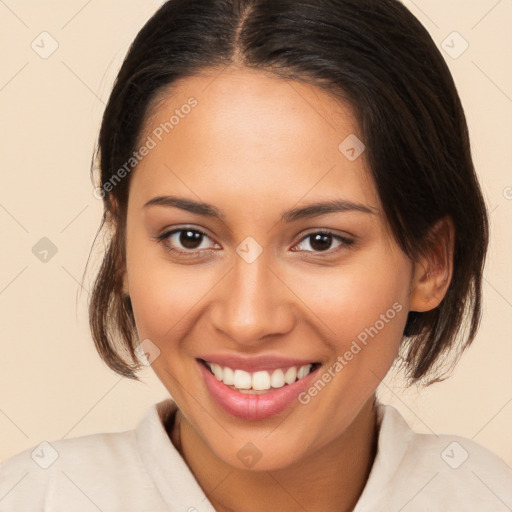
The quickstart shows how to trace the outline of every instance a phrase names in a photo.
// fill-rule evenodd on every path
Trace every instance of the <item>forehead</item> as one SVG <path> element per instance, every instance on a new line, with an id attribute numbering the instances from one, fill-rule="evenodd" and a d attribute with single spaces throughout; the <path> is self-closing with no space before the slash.
<path id="1" fill-rule="evenodd" d="M 151 138 L 155 145 L 139 163 L 132 179 L 132 186 L 142 201 L 150 196 L 181 191 L 215 202 L 226 196 L 246 198 L 246 207 L 260 206 L 263 198 L 269 207 L 272 202 L 343 198 L 362 201 L 378 208 L 379 201 L 367 168 L 364 153 L 355 160 L 349 159 L 343 151 L 343 141 L 362 139 L 362 133 L 350 106 L 321 89 L 298 81 L 287 81 L 258 71 L 248 70 L 211 70 L 202 74 L 181 80 L 163 93 L 155 101 L 139 137 L 140 145 Z"/>

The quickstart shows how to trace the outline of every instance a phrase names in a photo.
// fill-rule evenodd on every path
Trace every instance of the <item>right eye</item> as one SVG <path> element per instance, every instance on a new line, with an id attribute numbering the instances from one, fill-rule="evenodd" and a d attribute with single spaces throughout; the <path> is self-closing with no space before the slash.
<path id="1" fill-rule="evenodd" d="M 205 238 L 210 239 L 207 234 L 200 230 L 193 228 L 181 227 L 183 228 L 174 229 L 156 237 L 157 241 L 163 244 L 165 248 L 171 252 L 187 257 L 188 256 L 197 256 L 199 252 L 211 249 L 211 247 L 200 247 Z"/>

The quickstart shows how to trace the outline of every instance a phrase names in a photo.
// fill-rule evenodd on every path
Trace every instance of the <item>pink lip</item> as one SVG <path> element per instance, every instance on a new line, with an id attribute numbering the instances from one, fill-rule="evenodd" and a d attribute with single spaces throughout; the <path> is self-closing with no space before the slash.
<path id="1" fill-rule="evenodd" d="M 278 414 L 294 403 L 298 403 L 298 395 L 307 389 L 311 385 L 312 379 L 316 378 L 318 368 L 303 378 L 290 385 L 286 385 L 280 388 L 272 389 L 267 393 L 258 395 L 248 394 L 241 393 L 230 388 L 216 378 L 201 360 L 196 360 L 205 382 L 206 386 L 216 403 L 226 412 L 232 415 L 245 420 L 262 420 Z"/>
<path id="2" fill-rule="evenodd" d="M 301 366 L 313 363 L 317 361 L 295 359 L 272 356 L 241 357 L 236 355 L 220 355 L 213 354 L 202 356 L 201 359 L 209 362 L 218 364 L 223 367 L 228 367 L 232 369 L 240 369 L 249 372 L 253 372 L 265 370 L 272 370 L 280 368 L 288 368 L 292 366 L 296 366 L 300 368 Z"/>

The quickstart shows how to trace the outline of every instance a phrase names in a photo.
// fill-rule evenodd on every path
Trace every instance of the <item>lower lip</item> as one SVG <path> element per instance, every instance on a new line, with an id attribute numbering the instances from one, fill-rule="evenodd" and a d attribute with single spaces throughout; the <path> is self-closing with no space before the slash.
<path id="1" fill-rule="evenodd" d="M 298 395 L 306 390 L 317 373 L 318 368 L 311 372 L 305 377 L 292 384 L 284 386 L 280 388 L 271 388 L 268 393 L 262 394 L 251 394 L 241 393 L 230 388 L 216 378 L 209 370 L 204 363 L 198 360 L 198 364 L 206 385 L 211 395 L 219 406 L 228 413 L 236 417 L 246 420 L 260 420 L 268 418 L 278 414 L 293 404 L 298 402 Z"/>

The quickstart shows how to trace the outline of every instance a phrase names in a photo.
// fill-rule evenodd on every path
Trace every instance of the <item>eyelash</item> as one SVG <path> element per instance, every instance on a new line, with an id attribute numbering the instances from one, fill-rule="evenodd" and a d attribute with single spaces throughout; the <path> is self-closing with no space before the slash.
<path id="1" fill-rule="evenodd" d="M 186 231 L 190 231 L 194 233 L 198 233 L 205 237 L 210 238 L 207 234 L 199 229 L 193 228 L 182 227 L 164 233 L 156 237 L 154 237 L 157 242 L 163 244 L 168 251 L 177 255 L 187 257 L 198 257 L 201 251 L 208 251 L 212 249 L 192 249 L 187 251 L 178 249 L 168 244 L 168 239 L 174 234 Z M 324 235 L 331 236 L 341 242 L 343 242 L 341 246 L 334 250 L 330 249 L 325 251 L 301 251 L 308 253 L 314 253 L 321 258 L 331 256 L 333 254 L 345 249 L 349 249 L 354 242 L 354 240 L 343 237 L 328 230 L 320 230 L 306 234 L 296 245 L 315 235 Z"/>

